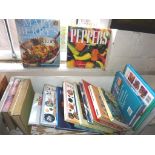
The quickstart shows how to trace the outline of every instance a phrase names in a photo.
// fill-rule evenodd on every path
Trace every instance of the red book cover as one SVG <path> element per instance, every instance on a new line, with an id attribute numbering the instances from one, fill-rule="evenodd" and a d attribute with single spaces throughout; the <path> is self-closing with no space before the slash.
<path id="1" fill-rule="evenodd" d="M 109 122 L 105 120 L 101 120 L 97 118 L 93 103 L 92 99 L 91 98 L 90 91 L 89 93 L 89 88 L 88 88 L 91 84 L 87 82 L 84 80 L 82 80 L 83 85 L 86 96 L 88 100 L 88 103 L 90 107 L 93 119 L 93 121 L 94 121 L 104 126 L 109 127 L 118 131 L 122 131 L 125 129 L 117 125 L 112 123 L 113 122 Z"/>

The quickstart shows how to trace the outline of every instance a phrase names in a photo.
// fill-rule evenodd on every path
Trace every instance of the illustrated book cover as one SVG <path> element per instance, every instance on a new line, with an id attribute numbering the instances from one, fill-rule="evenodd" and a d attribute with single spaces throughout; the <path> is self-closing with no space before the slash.
<path id="1" fill-rule="evenodd" d="M 114 80 L 112 85 L 111 92 L 114 96 L 120 108 L 126 124 L 131 125 L 133 122 L 135 117 L 139 115 L 143 111 L 144 107 L 145 107 L 143 102 L 140 97 L 136 94 L 134 90 L 130 85 L 126 78 L 125 77 L 122 72 L 116 72 Z"/>
<path id="2" fill-rule="evenodd" d="M 111 32 L 111 30 L 109 29 L 101 29 L 91 28 L 77 27 L 73 27 L 69 26 L 68 29 L 68 33 L 67 52 L 67 67 L 70 68 L 75 68 L 73 67 L 82 68 L 98 68 L 105 69 L 105 66 L 106 58 L 110 42 Z"/>
<path id="3" fill-rule="evenodd" d="M 60 24 L 59 20 L 45 19 L 16 19 L 15 21 L 18 37 L 23 65 L 25 67 L 38 67 L 42 66 L 47 67 L 59 67 L 60 63 Z"/>
<path id="4" fill-rule="evenodd" d="M 46 84 L 44 86 L 43 93 L 42 106 L 41 110 L 40 123 L 42 125 L 50 127 L 55 127 L 56 125 L 56 87 L 52 85 Z"/>

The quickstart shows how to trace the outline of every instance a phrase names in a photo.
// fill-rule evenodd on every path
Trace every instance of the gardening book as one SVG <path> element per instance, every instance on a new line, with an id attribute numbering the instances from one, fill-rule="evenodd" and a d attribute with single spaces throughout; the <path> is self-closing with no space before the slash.
<path id="1" fill-rule="evenodd" d="M 79 68 L 98 68 L 105 69 L 105 66 L 106 58 L 110 42 L 111 32 L 111 30 L 109 29 L 101 29 L 91 28 L 77 27 L 73 27 L 69 26 L 68 29 L 68 33 L 67 52 L 67 67 L 72 68 L 76 67 Z"/>
<path id="2" fill-rule="evenodd" d="M 20 48 L 22 60 L 24 67 L 37 67 L 41 66 L 58 67 L 60 63 L 60 49 L 59 51 L 60 45 L 60 23 L 58 20 L 46 19 L 16 19 L 15 21 L 18 37 Z"/>

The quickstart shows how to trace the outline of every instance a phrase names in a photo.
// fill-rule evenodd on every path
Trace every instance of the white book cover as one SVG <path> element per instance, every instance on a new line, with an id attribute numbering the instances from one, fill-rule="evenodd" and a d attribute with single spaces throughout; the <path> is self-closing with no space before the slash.
<path id="1" fill-rule="evenodd" d="M 34 97 L 32 106 L 30 115 L 28 124 L 31 125 L 39 125 L 40 123 L 40 115 L 41 111 L 42 99 L 42 94 L 37 93 L 36 92 Z"/>
<path id="2" fill-rule="evenodd" d="M 50 127 L 55 127 L 56 125 L 56 87 L 48 84 L 45 84 L 44 86 L 43 95 L 42 106 L 41 110 L 40 123 L 42 125 Z"/>

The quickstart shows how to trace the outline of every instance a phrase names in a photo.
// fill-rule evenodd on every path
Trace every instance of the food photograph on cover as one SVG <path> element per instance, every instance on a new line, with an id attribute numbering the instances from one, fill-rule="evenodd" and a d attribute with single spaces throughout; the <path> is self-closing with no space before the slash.
<path id="1" fill-rule="evenodd" d="M 135 20 L 131 19 L 127 20 L 123 19 L 118 20 L 110 19 L 14 19 L 0 19 L 0 135 L 155 135 L 155 58 L 155 43 L 155 32 L 152 30 L 148 31 L 148 23 L 155 24 L 155 20 Z"/>

